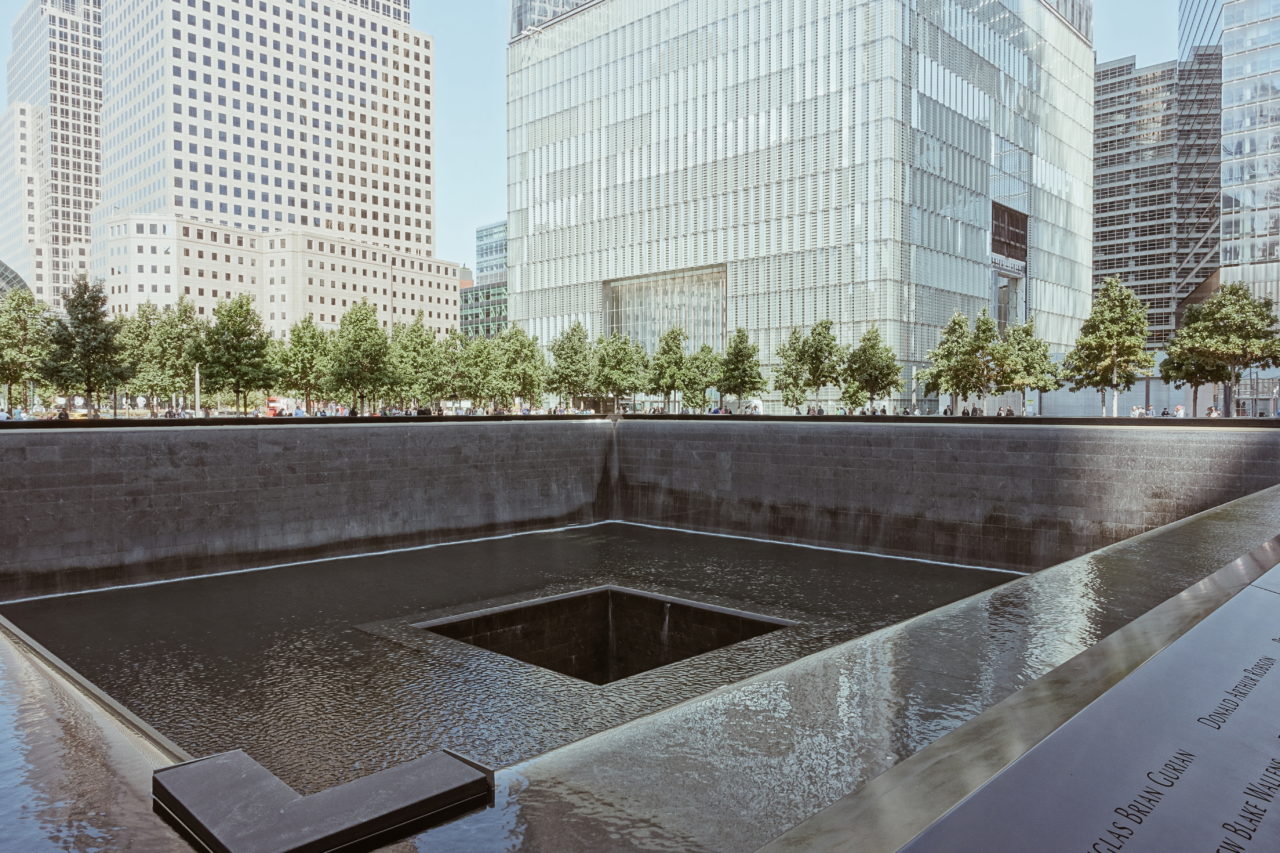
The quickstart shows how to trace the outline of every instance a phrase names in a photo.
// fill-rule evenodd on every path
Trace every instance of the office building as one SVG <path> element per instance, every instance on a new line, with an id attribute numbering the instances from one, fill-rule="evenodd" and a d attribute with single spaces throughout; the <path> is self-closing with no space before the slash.
<path id="1" fill-rule="evenodd" d="M 473 286 L 463 291 L 461 297 L 461 329 L 466 336 L 491 338 L 501 333 L 507 326 L 508 319 L 507 280 L 507 225 L 506 220 L 476 229 L 476 276 Z"/>
<path id="2" fill-rule="evenodd" d="M 1179 298 L 1194 289 L 1217 265 L 1217 125 L 1221 117 L 1220 52 L 1216 45 L 1192 49 L 1188 59 L 1139 68 L 1133 56 L 1099 64 L 1096 68 L 1094 274 L 1095 286 L 1114 276 L 1133 290 L 1148 312 L 1148 346 L 1158 349 L 1167 342 L 1175 327 Z"/>
<path id="3" fill-rule="evenodd" d="M 281 335 L 307 311 L 324 325 L 336 324 L 344 309 L 364 298 L 375 304 L 384 325 L 408 320 L 417 309 L 440 330 L 457 326 L 457 265 L 434 258 L 432 41 L 409 26 L 408 0 L 375 3 L 339 0 L 266 4 L 237 0 L 208 5 L 190 0 L 168 4 L 109 3 L 103 10 L 102 202 L 94 213 L 93 271 L 107 286 L 112 311 L 128 315 L 144 300 L 164 304 L 187 294 L 203 314 L 224 298 L 250 292 L 273 334 Z"/>
<path id="4" fill-rule="evenodd" d="M 7 65 L 8 107 L 0 123 L 0 203 L 7 214 L 0 228 L 0 259 L 29 284 L 36 298 L 57 309 L 76 275 L 88 273 L 90 258 L 90 214 L 99 197 L 99 124 L 101 101 L 101 13 L 99 0 L 32 0 L 20 11 L 12 27 L 12 51 Z"/>
<path id="5" fill-rule="evenodd" d="M 1058 351 L 1071 345 L 1089 308 L 1091 287 L 1093 74 L 1090 3 L 1073 0 L 959 0 L 921 5 L 898 0 L 815 0 L 803 4 L 751 0 L 597 0 L 515 31 L 509 50 L 509 299 L 512 319 L 546 342 L 581 320 L 592 335 L 622 331 L 651 348 L 666 327 L 686 328 L 692 345 L 722 346 L 736 327 L 745 327 L 769 365 L 791 329 L 831 318 L 840 343 L 850 343 L 875 324 L 909 369 L 922 364 L 952 314 L 989 308 L 1004 324 L 1035 316 L 1038 330 Z"/>

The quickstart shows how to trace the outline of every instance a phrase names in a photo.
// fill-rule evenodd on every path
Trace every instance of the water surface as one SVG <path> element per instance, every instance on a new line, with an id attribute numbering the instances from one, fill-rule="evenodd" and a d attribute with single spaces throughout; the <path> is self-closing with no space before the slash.
<path id="1" fill-rule="evenodd" d="M 496 767 L 507 766 L 1005 582 L 1011 575 L 925 563 L 610 524 L 604 525 L 1 605 L 0 612 L 166 736 L 195 756 L 241 748 L 302 793 L 314 792 L 446 746 Z M 607 685 L 591 684 L 415 628 L 414 622 L 605 584 L 691 599 L 795 622 L 793 626 Z"/>

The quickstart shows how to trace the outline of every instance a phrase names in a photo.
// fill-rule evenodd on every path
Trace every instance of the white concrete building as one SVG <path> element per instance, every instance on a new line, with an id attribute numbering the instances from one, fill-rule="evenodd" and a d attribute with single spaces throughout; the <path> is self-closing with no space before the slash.
<path id="1" fill-rule="evenodd" d="M 906 365 L 920 365 L 956 309 L 972 316 L 985 306 L 1006 323 L 1035 315 L 1038 331 L 1060 351 L 1072 344 L 1090 304 L 1093 91 L 1090 4 L 1087 0 L 942 0 L 928 3 L 882 0 L 602 0 L 560 3 L 517 1 L 509 54 L 509 264 L 511 317 L 545 342 L 579 319 L 594 334 L 615 330 L 631 334 L 650 347 L 669 325 L 683 325 L 692 341 L 720 347 L 737 326 L 747 329 L 768 364 L 790 330 L 830 318 L 841 343 L 852 342 L 875 323 Z"/>
<path id="2" fill-rule="evenodd" d="M 32 0 L 21 10 L 12 27 L 12 51 L 7 65 L 8 107 L 0 123 L 0 208 L 7 212 L 0 225 L 0 259 L 25 279 L 38 299 L 60 308 L 62 296 L 76 275 L 89 272 L 90 214 L 98 199 L 99 153 L 99 117 L 101 102 L 101 0 Z"/>
<path id="3" fill-rule="evenodd" d="M 167 302 L 189 294 L 200 308 L 242 292 L 252 293 L 268 325 L 281 334 L 310 304 L 317 319 L 333 324 L 364 290 L 388 321 L 402 319 L 411 306 L 421 308 L 429 325 L 442 329 L 457 325 L 456 265 L 434 258 L 432 45 L 430 37 L 409 27 L 408 2 L 279 0 L 271 5 L 243 0 L 175 0 L 165 3 L 116 3 L 104 8 L 102 200 L 94 215 L 93 271 L 108 287 L 113 312 L 128 314 L 140 301 Z"/>

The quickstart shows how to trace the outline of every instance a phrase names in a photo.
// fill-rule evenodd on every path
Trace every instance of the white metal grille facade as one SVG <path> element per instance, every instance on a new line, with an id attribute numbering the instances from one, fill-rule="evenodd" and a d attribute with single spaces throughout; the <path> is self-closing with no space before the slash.
<path id="1" fill-rule="evenodd" d="M 1035 313 L 1039 332 L 1060 349 L 1071 344 L 1089 307 L 1092 215 L 1093 55 L 1088 41 L 1053 8 L 1034 0 L 599 0 L 516 38 L 509 48 L 509 265 L 513 317 L 545 342 L 580 320 L 595 334 L 614 328 L 657 328 L 647 317 L 618 317 L 620 301 L 608 301 L 609 283 L 724 268 L 724 334 L 744 326 L 769 362 L 791 328 L 832 318 L 840 342 L 850 342 L 876 323 L 903 360 L 920 364 L 952 313 L 995 306 L 1002 283 L 1016 286 L 1020 314 Z M 993 202 L 1028 216 L 1025 262 L 1007 263 L 992 254 Z M 631 305 L 657 305 L 671 319 L 670 300 L 635 299 Z M 1075 2 L 1077 18 L 1092 6 Z"/>

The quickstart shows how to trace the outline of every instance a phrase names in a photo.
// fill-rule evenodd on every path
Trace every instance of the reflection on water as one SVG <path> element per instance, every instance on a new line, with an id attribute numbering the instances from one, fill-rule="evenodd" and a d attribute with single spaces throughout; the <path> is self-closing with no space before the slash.
<path id="1" fill-rule="evenodd" d="M 496 766 L 508 766 L 662 708 L 1001 583 L 1008 575 L 886 559 L 613 525 L 541 534 L 9 605 L 0 610 L 55 653 L 194 755 L 241 748 L 303 793 L 319 790 L 447 746 Z M 600 583 L 612 583 L 793 619 L 803 624 L 606 686 L 592 685 L 407 627 L 422 616 Z M 503 832 L 521 833 L 515 822 Z"/>
<path id="2" fill-rule="evenodd" d="M 153 853 L 190 849 L 151 814 L 146 800 L 133 783 L 146 779 L 152 766 L 139 766 L 140 756 L 121 747 L 85 707 L 70 699 L 8 643 L 0 643 L 0 795 L 0 850 L 27 853 L 47 851 L 144 850 Z"/>

